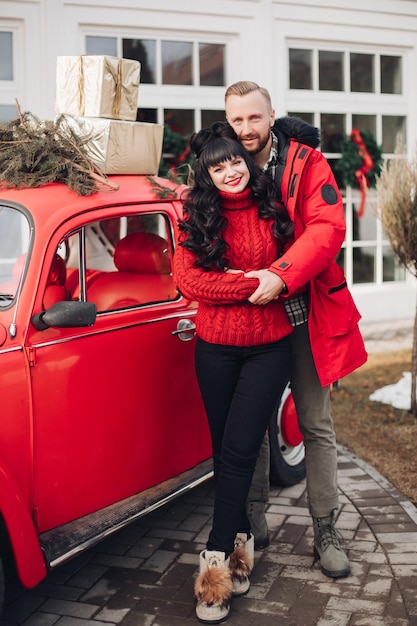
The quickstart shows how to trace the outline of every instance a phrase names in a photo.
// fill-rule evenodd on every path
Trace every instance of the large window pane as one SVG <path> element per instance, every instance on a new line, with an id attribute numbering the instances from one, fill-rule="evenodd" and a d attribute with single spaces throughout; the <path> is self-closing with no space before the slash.
<path id="1" fill-rule="evenodd" d="M 375 139 L 376 133 L 376 116 L 374 115 L 356 114 L 352 114 L 352 128 L 358 128 L 362 132 L 371 132 Z"/>
<path id="2" fill-rule="evenodd" d="M 389 153 L 393 153 L 395 149 L 398 137 L 404 145 L 406 142 L 406 121 L 404 116 L 383 116 L 382 121 L 383 137 L 382 148 L 383 152 Z"/>
<path id="3" fill-rule="evenodd" d="M 191 110 L 179 109 L 164 109 L 164 123 L 172 130 L 182 135 L 187 136 L 194 132 L 194 111 L 190 109 Z"/>
<path id="4" fill-rule="evenodd" d="M 381 93 L 394 94 L 402 94 L 402 68 L 401 57 L 381 55 L 380 61 L 381 71 Z"/>
<path id="5" fill-rule="evenodd" d="M 17 110 L 15 105 L 0 105 L 0 122 L 7 122 L 17 118 L 18 117 Z"/>
<path id="6" fill-rule="evenodd" d="M 123 47 L 123 57 L 139 61 L 141 63 L 140 84 L 156 84 L 156 40 L 150 40 L 128 39 L 123 39 L 122 43 Z"/>
<path id="7" fill-rule="evenodd" d="M 374 84 L 375 86 L 374 77 L 374 55 L 355 53 L 350 53 L 350 64 L 351 92 L 363 92 L 372 93 L 375 91 Z"/>
<path id="8" fill-rule="evenodd" d="M 296 117 L 302 120 L 311 125 L 314 125 L 314 115 L 313 113 L 305 112 L 289 112 L 288 115 L 292 117 Z"/>
<path id="9" fill-rule="evenodd" d="M 312 50 L 294 49 L 290 49 L 289 52 L 290 89 L 312 89 Z"/>
<path id="10" fill-rule="evenodd" d="M 161 54 L 162 52 L 162 80 L 163 84 L 178 85 L 192 85 L 192 43 L 188 42 L 168 41 L 162 41 Z"/>
<path id="11" fill-rule="evenodd" d="M 400 265 L 398 261 L 394 255 L 390 246 L 383 249 L 383 282 L 404 281 L 406 272 L 404 267 Z"/>
<path id="12" fill-rule="evenodd" d="M 139 108 L 137 111 L 137 121 L 144 122 L 153 123 L 157 123 L 157 109 L 153 108 Z"/>
<path id="13" fill-rule="evenodd" d="M 340 190 L 342 190 L 346 187 L 343 181 L 343 175 L 341 171 L 337 169 L 336 170 L 336 165 L 339 161 L 339 159 L 332 159 L 328 158 L 327 160 L 331 168 L 337 184 Z"/>
<path id="14" fill-rule="evenodd" d="M 352 193 L 354 194 L 353 209 L 354 209 L 352 218 L 353 224 L 353 230 L 352 237 L 354 241 L 368 241 L 376 239 L 376 227 L 377 223 L 375 218 L 375 214 L 372 207 L 375 203 L 375 199 L 373 190 L 369 190 L 367 201 L 363 215 L 359 218 L 357 215 L 360 209 L 361 201 L 360 191 L 358 189 L 354 189 Z"/>
<path id="15" fill-rule="evenodd" d="M 199 59 L 200 85 L 205 86 L 225 86 L 224 68 L 225 64 L 224 59 L 225 46 L 220 44 L 209 44 L 199 43 Z"/>
<path id="16" fill-rule="evenodd" d="M 117 37 L 88 36 L 86 37 L 86 54 L 90 55 L 94 55 L 96 54 L 100 55 L 117 56 Z"/>
<path id="17" fill-rule="evenodd" d="M 207 128 L 211 126 L 214 122 L 221 121 L 225 121 L 225 114 L 224 110 L 201 110 L 201 122 L 202 128 Z"/>
<path id="18" fill-rule="evenodd" d="M 376 249 L 373 245 L 368 247 L 354 248 L 353 251 L 353 284 L 364 283 L 370 283 L 375 282 L 375 267 Z"/>
<path id="19" fill-rule="evenodd" d="M 9 81 L 14 79 L 13 72 L 13 41 L 11 32 L 0 32 L 0 80 L 7 80 Z"/>
<path id="20" fill-rule="evenodd" d="M 319 89 L 321 90 L 344 91 L 344 75 L 343 58 L 344 54 L 342 52 L 330 51 L 319 51 Z"/>
<path id="21" fill-rule="evenodd" d="M 340 152 L 343 139 L 345 135 L 345 114 L 321 114 L 321 147 L 323 152 L 332 152 L 330 153 Z"/>

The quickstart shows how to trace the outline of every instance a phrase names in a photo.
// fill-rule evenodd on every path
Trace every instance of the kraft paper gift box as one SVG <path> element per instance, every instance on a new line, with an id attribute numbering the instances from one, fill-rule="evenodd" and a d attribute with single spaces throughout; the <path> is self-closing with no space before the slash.
<path id="1" fill-rule="evenodd" d="M 62 113 L 79 116 L 96 117 L 135 121 L 137 114 L 141 64 L 137 61 L 102 55 L 84 55 L 80 56 L 58 56 L 56 68 L 56 89 L 55 112 L 58 115 Z"/>
<path id="2" fill-rule="evenodd" d="M 101 171 L 107 174 L 138 174 L 157 175 L 162 152 L 163 134 L 163 125 L 143 122 L 134 122 L 97 118 L 75 117 L 65 116 L 66 121 L 79 136 L 86 136 L 90 138 L 85 146 L 89 153 L 90 158 Z"/>

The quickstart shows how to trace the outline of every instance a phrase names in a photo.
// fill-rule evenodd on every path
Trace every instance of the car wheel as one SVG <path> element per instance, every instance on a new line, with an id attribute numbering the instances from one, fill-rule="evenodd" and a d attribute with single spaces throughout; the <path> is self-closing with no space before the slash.
<path id="1" fill-rule="evenodd" d="M 305 466 L 305 455 L 303 437 L 299 429 L 297 416 L 294 402 L 289 383 L 288 383 L 283 393 L 280 403 L 271 420 L 269 428 L 270 454 L 270 479 L 273 484 L 284 487 L 290 486 L 298 483 L 304 478 L 306 473 Z"/>
<path id="2" fill-rule="evenodd" d="M 0 619 L 1 621 L 1 616 L 3 612 L 4 603 L 5 591 L 5 584 L 4 573 L 3 564 L 1 558 L 0 559 Z"/>

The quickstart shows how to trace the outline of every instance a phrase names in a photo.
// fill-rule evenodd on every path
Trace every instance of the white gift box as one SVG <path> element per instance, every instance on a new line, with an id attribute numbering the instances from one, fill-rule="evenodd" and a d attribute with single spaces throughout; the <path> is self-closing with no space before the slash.
<path id="1" fill-rule="evenodd" d="M 74 117 L 64 116 L 68 123 L 77 135 L 91 137 L 85 146 L 91 159 L 100 170 L 106 174 L 138 174 L 157 175 L 162 152 L 163 134 L 163 125 L 143 122 L 133 122 L 100 118 Z"/>
<path id="2" fill-rule="evenodd" d="M 83 55 L 81 56 L 58 56 L 56 68 L 56 91 L 55 114 L 67 114 L 81 116 L 106 118 L 135 121 L 137 114 L 141 64 L 137 61 L 102 55 Z"/>

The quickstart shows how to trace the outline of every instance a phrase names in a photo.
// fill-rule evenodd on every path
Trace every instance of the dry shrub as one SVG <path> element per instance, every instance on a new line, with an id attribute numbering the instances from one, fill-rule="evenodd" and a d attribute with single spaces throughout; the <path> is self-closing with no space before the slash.
<path id="1" fill-rule="evenodd" d="M 412 161 L 405 158 L 401 144 L 397 143 L 395 158 L 385 162 L 376 184 L 378 203 L 377 213 L 393 251 L 402 265 L 417 276 L 417 154 Z"/>
<path id="2" fill-rule="evenodd" d="M 376 185 L 378 204 L 377 213 L 392 249 L 399 262 L 417 278 L 417 151 L 411 161 L 406 158 L 401 142 L 398 140 L 394 158 L 384 164 Z M 417 401 L 416 397 L 417 381 L 417 309 L 416 311 L 413 335 L 413 344 L 411 362 L 411 413 L 417 418 Z"/>

